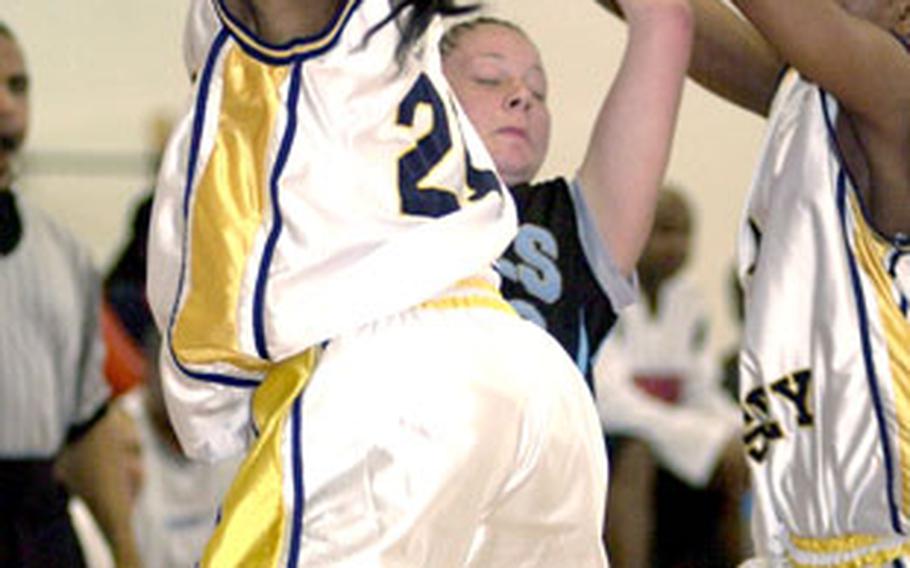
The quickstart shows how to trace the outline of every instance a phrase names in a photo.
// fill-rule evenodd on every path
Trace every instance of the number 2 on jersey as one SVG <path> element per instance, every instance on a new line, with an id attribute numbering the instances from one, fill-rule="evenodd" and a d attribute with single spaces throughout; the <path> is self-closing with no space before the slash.
<path id="1" fill-rule="evenodd" d="M 400 105 L 398 111 L 398 125 L 413 127 L 417 109 L 422 104 L 430 105 L 432 113 L 432 126 L 429 132 L 418 140 L 416 145 L 400 157 L 398 164 L 398 175 L 402 212 L 408 214 L 439 217 L 455 211 L 460 207 L 457 189 L 451 188 L 435 187 L 425 180 L 446 157 L 452 149 L 451 132 L 444 103 L 430 80 L 425 74 L 421 74 Z M 469 200 L 478 200 L 492 190 L 500 191 L 499 183 L 493 172 L 474 169 L 469 154 L 465 148 L 465 163 L 467 167 L 466 183 L 474 190 Z"/>

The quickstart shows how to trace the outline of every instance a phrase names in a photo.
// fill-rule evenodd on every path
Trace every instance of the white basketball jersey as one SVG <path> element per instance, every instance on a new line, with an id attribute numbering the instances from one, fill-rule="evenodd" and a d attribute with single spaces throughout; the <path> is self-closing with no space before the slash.
<path id="1" fill-rule="evenodd" d="M 463 278 L 484 270 L 501 254 L 516 232 L 514 205 L 494 172 L 492 161 L 458 106 L 442 73 L 437 48 L 442 23 L 436 20 L 400 62 L 395 55 L 401 36 L 397 21 L 376 28 L 390 13 L 390 0 L 344 0 L 324 32 L 278 46 L 264 44 L 215 2 L 221 26 L 187 26 L 215 36 L 197 43 L 211 46 L 196 79 L 194 102 L 173 136 L 165 156 L 156 193 L 150 246 L 149 297 L 159 327 L 166 331 L 166 352 L 162 358 L 170 405 L 194 424 L 177 424 L 178 431 L 211 431 L 187 446 L 188 452 L 216 455 L 239 449 L 239 432 L 249 412 L 226 411 L 245 407 L 249 388 L 257 385 L 270 362 L 283 360 L 342 332 L 427 300 Z"/>
<path id="2" fill-rule="evenodd" d="M 746 290 L 746 324 L 741 361 L 741 396 L 746 424 L 744 439 L 754 474 L 757 515 L 754 528 L 759 549 L 798 565 L 833 565 L 845 562 L 874 565 L 907 554 L 906 533 L 910 528 L 910 330 L 907 313 L 910 294 L 910 246 L 881 237 L 868 223 L 859 194 L 840 155 L 835 127 L 839 106 L 832 96 L 791 71 L 784 79 L 772 108 L 769 132 L 744 217 L 739 242 L 739 271 Z"/>

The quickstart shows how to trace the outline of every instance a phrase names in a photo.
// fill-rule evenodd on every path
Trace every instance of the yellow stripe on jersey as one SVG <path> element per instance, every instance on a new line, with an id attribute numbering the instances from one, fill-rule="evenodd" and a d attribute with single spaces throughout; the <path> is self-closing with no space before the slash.
<path id="1" fill-rule="evenodd" d="M 454 290 L 438 297 L 421 303 L 419 308 L 436 309 L 483 308 L 492 309 L 515 315 L 517 314 L 512 306 L 504 300 L 499 290 L 491 282 L 479 277 L 461 279 L 455 286 Z"/>
<path id="2" fill-rule="evenodd" d="M 883 566 L 910 553 L 910 542 L 879 550 L 863 552 L 862 549 L 871 547 L 879 543 L 882 539 L 869 535 L 854 535 L 841 537 L 827 538 L 807 538 L 794 536 L 790 537 L 791 542 L 798 550 L 812 554 L 831 555 L 856 553 L 854 557 L 848 560 L 829 562 L 819 559 L 810 564 L 798 562 L 789 557 L 790 564 L 796 568 L 864 568 L 870 566 Z"/>
<path id="3" fill-rule="evenodd" d="M 286 68 L 267 67 L 233 46 L 225 58 L 223 93 L 215 145 L 194 192 L 189 222 L 191 233 L 188 245 L 189 275 L 185 300 L 175 320 L 172 343 L 180 361 L 188 364 L 225 363 L 250 371 L 265 371 L 263 360 L 241 352 L 238 342 L 239 301 L 242 283 L 249 266 L 249 258 L 268 203 L 269 149 L 276 117 L 280 109 L 279 89 L 287 75 Z"/>
<path id="4" fill-rule="evenodd" d="M 216 0 L 214 4 L 220 19 L 231 34 L 253 52 L 270 59 L 283 60 L 306 55 L 320 50 L 332 43 L 341 32 L 346 21 L 358 2 L 358 0 L 347 0 L 338 8 L 332 21 L 333 26 L 314 36 L 302 38 L 286 48 L 267 45 L 244 29 L 224 10 L 221 0 Z"/>
<path id="5" fill-rule="evenodd" d="M 892 386 L 897 414 L 896 424 L 898 429 L 897 435 L 900 460 L 899 465 L 901 477 L 901 507 L 904 514 L 910 513 L 910 326 L 894 299 L 892 280 L 886 269 L 890 245 L 882 240 L 866 223 L 855 197 L 852 193 L 850 203 L 856 225 L 854 236 L 856 253 L 859 264 L 874 286 L 878 307 L 879 318 L 885 331 Z"/>
<path id="6" fill-rule="evenodd" d="M 293 475 L 293 466 L 284 462 L 282 450 L 285 428 L 293 404 L 309 381 L 318 359 L 318 348 L 312 348 L 277 365 L 270 370 L 265 380 L 256 390 L 253 397 L 253 413 L 260 435 L 240 467 L 234 480 L 224 499 L 221 517 L 213 535 L 206 547 L 201 564 L 206 567 L 249 566 L 265 568 L 276 567 L 287 553 L 290 517 L 285 505 L 284 492 L 286 478 Z"/>

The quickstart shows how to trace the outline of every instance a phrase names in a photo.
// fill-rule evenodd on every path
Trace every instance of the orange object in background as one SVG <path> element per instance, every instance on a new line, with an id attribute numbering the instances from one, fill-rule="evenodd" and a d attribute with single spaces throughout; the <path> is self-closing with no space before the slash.
<path id="1" fill-rule="evenodd" d="M 109 303 L 105 301 L 102 306 L 101 319 L 101 329 L 106 348 L 106 353 L 104 365 L 104 373 L 112 391 L 112 396 L 116 397 L 140 383 L 144 382 L 147 371 L 147 364 L 141 348 L 132 338 L 126 330 Z"/>

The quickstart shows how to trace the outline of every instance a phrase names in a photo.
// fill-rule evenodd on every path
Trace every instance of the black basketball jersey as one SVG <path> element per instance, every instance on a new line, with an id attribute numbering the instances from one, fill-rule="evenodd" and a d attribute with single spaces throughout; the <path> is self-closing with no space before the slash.
<path id="1" fill-rule="evenodd" d="M 521 315 L 543 327 L 556 338 L 574 360 L 591 386 L 591 361 L 598 346 L 616 320 L 614 305 L 605 288 L 597 278 L 582 243 L 579 220 L 569 184 L 563 177 L 541 183 L 521 185 L 511 188 L 517 207 L 520 226 L 519 233 L 497 264 L 502 279 L 501 292 Z"/>

